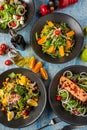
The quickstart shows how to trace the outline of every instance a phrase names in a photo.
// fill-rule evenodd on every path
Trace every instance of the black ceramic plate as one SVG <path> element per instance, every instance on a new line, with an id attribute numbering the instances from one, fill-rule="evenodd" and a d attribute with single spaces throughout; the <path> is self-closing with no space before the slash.
<path id="1" fill-rule="evenodd" d="M 87 125 L 87 117 L 83 117 L 72 115 L 67 111 L 63 108 L 61 102 L 58 102 L 56 99 L 57 88 L 58 86 L 59 80 L 62 74 L 67 70 L 69 70 L 73 72 L 74 73 L 86 72 L 87 74 L 87 67 L 78 65 L 72 65 L 74 66 L 69 66 L 59 71 L 54 77 L 50 85 L 49 90 L 49 101 L 51 106 L 53 110 L 60 119 L 68 123 L 75 125 Z"/>
<path id="2" fill-rule="evenodd" d="M 84 40 L 83 33 L 82 29 L 79 23 L 72 17 L 66 14 L 62 13 L 58 13 L 54 12 L 56 13 L 52 13 L 42 17 L 34 24 L 36 25 L 33 25 L 31 32 L 30 40 L 31 40 L 32 47 L 34 51 L 39 57 L 48 62 L 53 63 L 62 63 L 67 62 L 71 60 L 77 56 L 79 54 L 83 44 L 83 38 Z M 50 21 L 48 20 L 55 22 L 53 23 L 58 23 L 65 22 L 69 27 L 75 31 L 75 45 L 72 51 L 69 56 L 65 57 L 67 56 L 60 58 L 53 58 L 50 56 L 42 52 L 42 50 L 41 46 L 37 44 L 35 37 L 35 35 L 36 31 L 39 35 L 41 31 L 41 30 L 46 23 L 46 21 Z"/>
<path id="3" fill-rule="evenodd" d="M 30 80 L 34 82 L 35 81 L 39 87 L 39 89 L 41 93 L 38 104 L 38 107 L 37 107 L 30 111 L 29 117 L 25 119 L 21 118 L 16 120 L 8 121 L 7 120 L 5 112 L 0 111 L 0 123 L 1 123 L 6 126 L 13 128 L 20 128 L 31 124 L 37 120 L 40 116 L 44 110 L 46 103 L 47 98 L 46 97 L 46 92 L 45 87 L 43 83 L 38 77 L 35 73 L 32 72 L 27 69 L 21 68 L 15 68 L 8 70 L 4 72 L 0 75 L 0 88 L 2 87 L 2 83 L 7 76 L 7 75 L 11 73 L 11 72 L 20 73 L 24 75 L 30 79 Z"/>
<path id="4" fill-rule="evenodd" d="M 14 30 L 18 31 L 21 30 L 29 24 L 34 15 L 35 11 L 35 7 L 34 0 L 20 0 L 24 2 L 28 5 L 27 9 L 28 7 L 28 10 L 26 14 L 26 19 L 24 25 L 19 27 L 16 29 Z M 9 29 L 5 29 L 5 30 L 0 28 L 0 32 L 3 33 L 8 33 Z"/>

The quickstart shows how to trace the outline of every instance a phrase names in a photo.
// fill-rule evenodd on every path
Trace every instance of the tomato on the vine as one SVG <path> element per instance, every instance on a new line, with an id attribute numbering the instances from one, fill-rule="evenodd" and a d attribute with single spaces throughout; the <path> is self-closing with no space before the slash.
<path id="1" fill-rule="evenodd" d="M 46 14 L 50 13 L 50 9 L 46 6 L 48 5 L 42 4 L 40 7 L 40 12 L 42 15 L 46 15 Z"/>
<path id="2" fill-rule="evenodd" d="M 5 66 L 6 65 L 10 66 L 12 63 L 12 61 L 10 60 L 6 60 L 5 62 Z"/>
<path id="3" fill-rule="evenodd" d="M 4 43 L 3 42 L 0 46 L 0 48 L 4 51 L 6 51 L 7 47 L 8 46 Z"/>

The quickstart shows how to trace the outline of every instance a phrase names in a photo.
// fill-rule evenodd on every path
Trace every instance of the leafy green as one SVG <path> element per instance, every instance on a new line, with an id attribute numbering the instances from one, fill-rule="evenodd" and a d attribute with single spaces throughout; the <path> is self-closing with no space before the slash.
<path id="1" fill-rule="evenodd" d="M 5 29 L 8 27 L 10 21 L 11 22 L 13 20 L 14 20 L 16 19 L 12 16 L 16 15 L 14 16 L 20 15 L 17 13 L 17 9 L 19 5 L 22 5 L 22 2 L 21 1 L 17 1 L 16 5 L 13 0 L 12 2 L 11 0 L 7 2 L 8 1 L 4 0 L 3 5 L 2 3 L 3 7 L 3 10 L 0 10 L 0 28 Z M 24 10 L 26 9 L 24 8 L 23 8 Z M 17 18 L 16 20 L 18 21 Z M 20 21 L 19 24 L 20 26 Z M 20 11 L 21 11 L 21 10 L 20 9 Z M 24 14 L 25 16 L 25 13 Z"/>
<path id="2" fill-rule="evenodd" d="M 25 99 L 23 98 L 21 98 L 18 103 L 19 108 L 20 107 L 23 107 L 26 103 Z"/>
<path id="3" fill-rule="evenodd" d="M 13 72 L 8 75 L 10 78 L 16 78 L 16 74 Z"/>
<path id="4" fill-rule="evenodd" d="M 14 91 L 20 95 L 26 94 L 27 93 L 27 89 L 19 85 L 17 85 L 14 90 Z"/>
<path id="5" fill-rule="evenodd" d="M 61 96 L 63 100 L 67 98 L 67 93 L 65 92 L 61 92 L 60 95 Z"/>
<path id="6" fill-rule="evenodd" d="M 71 107 L 73 108 L 77 107 L 78 103 L 78 101 L 76 100 L 69 100 L 69 102 L 68 102 Z"/>

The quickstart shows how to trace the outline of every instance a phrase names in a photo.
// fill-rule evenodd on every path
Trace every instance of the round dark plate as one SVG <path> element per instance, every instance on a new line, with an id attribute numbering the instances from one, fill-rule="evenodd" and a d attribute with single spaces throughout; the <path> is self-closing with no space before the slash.
<path id="1" fill-rule="evenodd" d="M 71 60 L 77 56 L 79 55 L 77 54 L 79 54 L 82 47 L 84 38 L 82 29 L 80 25 L 73 17 L 63 13 L 59 13 L 55 12 L 56 13 L 52 13 L 42 17 L 33 25 L 31 32 L 30 38 L 32 46 L 32 47 L 34 51 L 39 57 L 48 62 L 57 64 L 58 63 L 62 63 L 67 62 Z M 49 55 L 46 54 L 42 52 L 42 48 L 41 46 L 37 44 L 35 37 L 35 35 L 36 31 L 39 35 L 41 31 L 41 30 L 46 23 L 46 21 L 50 21 L 49 20 L 55 23 L 64 22 L 72 29 L 75 31 L 75 45 L 72 51 L 69 56 L 65 57 L 67 56 L 65 56 L 61 58 L 53 58 Z"/>
<path id="2" fill-rule="evenodd" d="M 24 2 L 28 5 L 28 12 L 26 14 L 26 20 L 24 24 L 22 25 L 24 26 L 21 26 L 14 30 L 17 31 L 21 30 L 29 24 L 34 15 L 35 11 L 35 7 L 34 0 L 20 0 Z M 0 32 L 3 33 L 8 33 L 9 31 L 8 27 L 7 29 L 1 29 L 0 27 Z"/>
<path id="3" fill-rule="evenodd" d="M 67 111 L 63 108 L 61 102 L 58 102 L 56 99 L 57 89 L 59 81 L 60 78 L 63 73 L 67 70 L 69 70 L 73 72 L 74 73 L 86 72 L 87 74 L 87 67 L 78 65 L 71 65 L 73 66 L 69 66 L 59 71 L 54 77 L 50 85 L 49 90 L 49 101 L 51 106 L 53 110 L 60 119 L 66 122 L 74 125 L 79 125 L 77 126 L 82 125 L 87 125 L 87 117 L 83 117 L 72 115 Z"/>
<path id="4" fill-rule="evenodd" d="M 25 119 L 21 118 L 16 120 L 8 121 L 7 120 L 6 113 L 1 111 L 0 112 L 0 123 L 1 123 L 6 126 L 13 128 L 20 128 L 31 124 L 37 120 L 40 116 L 44 110 L 44 109 L 46 105 L 47 96 L 46 95 L 46 91 L 45 87 L 43 83 L 37 75 L 29 70 L 24 68 L 15 68 L 8 70 L 4 72 L 0 75 L 0 89 L 2 86 L 2 82 L 4 81 L 8 74 L 12 73 L 10 72 L 20 73 L 24 75 L 30 79 L 31 81 L 36 82 L 39 87 L 39 89 L 41 93 L 38 104 L 38 106 L 30 111 L 29 117 Z"/>

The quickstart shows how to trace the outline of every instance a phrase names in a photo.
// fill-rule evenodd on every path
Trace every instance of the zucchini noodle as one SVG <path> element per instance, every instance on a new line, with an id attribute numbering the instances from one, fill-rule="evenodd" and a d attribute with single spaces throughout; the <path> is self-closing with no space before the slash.
<path id="1" fill-rule="evenodd" d="M 84 77 L 82 76 L 87 76 L 87 73 L 86 72 L 82 72 L 81 71 L 80 76 Z"/>
<path id="2" fill-rule="evenodd" d="M 64 88 L 63 89 L 59 83 L 57 90 L 57 96 L 60 96 L 61 98 L 61 100 L 60 100 L 63 107 L 67 112 L 68 110 L 70 114 L 73 114 L 77 116 L 87 117 L 87 105 L 86 103 L 87 102 L 83 103 L 79 100 L 75 98 L 72 94 L 68 92 L 69 91 Z M 69 70 L 68 70 L 64 72 L 63 75 L 64 76 L 70 80 L 81 88 L 86 92 L 87 92 L 87 73 L 85 72 L 78 73 L 76 74 L 74 73 Z"/>
<path id="3" fill-rule="evenodd" d="M 78 85 L 79 83 L 79 85 L 87 88 L 87 78 L 81 78 L 79 81 Z"/>
<path id="4" fill-rule="evenodd" d="M 62 103 L 67 103 L 70 99 L 69 98 L 69 94 L 67 90 L 63 89 L 59 89 L 59 95 L 60 95 L 65 92 L 67 96 L 66 97 L 63 101 L 62 99 Z"/>
<path id="5" fill-rule="evenodd" d="M 69 71 L 65 71 L 63 74 L 63 76 L 73 77 L 71 76 L 73 75 L 71 71 L 67 70 Z"/>
<path id="6" fill-rule="evenodd" d="M 71 106 L 67 103 L 62 102 L 62 106 L 66 109 L 66 105 L 68 107 L 68 111 L 72 112 L 71 111 L 73 110 Z"/>

